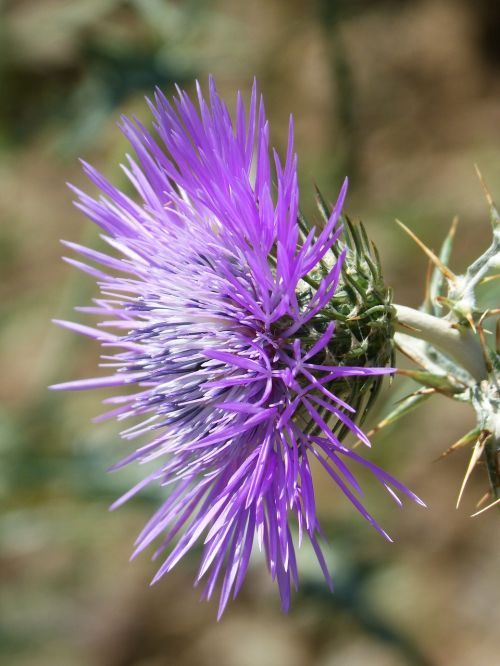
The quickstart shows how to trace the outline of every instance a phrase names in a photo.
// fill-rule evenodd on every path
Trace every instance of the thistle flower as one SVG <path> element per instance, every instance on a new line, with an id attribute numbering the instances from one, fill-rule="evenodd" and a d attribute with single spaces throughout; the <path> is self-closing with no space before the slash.
<path id="1" fill-rule="evenodd" d="M 347 365 L 337 360 L 335 322 L 327 309 L 337 292 L 348 248 L 340 246 L 340 216 L 348 184 L 344 183 L 337 202 L 320 230 L 301 234 L 292 120 L 290 124 L 285 164 L 273 151 L 273 169 L 269 154 L 269 127 L 254 83 L 248 114 L 238 95 L 235 125 L 211 78 L 208 102 L 198 87 L 198 111 L 186 93 L 179 89 L 172 105 L 159 90 L 150 104 L 156 138 L 138 121 L 122 120 L 121 128 L 139 157 L 123 168 L 141 203 L 123 194 L 86 163 L 83 169 L 104 194 L 97 200 L 77 190 L 79 208 L 105 231 L 104 239 L 118 255 L 110 256 L 70 242 L 66 245 L 103 269 L 67 258 L 68 262 L 98 278 L 102 295 L 93 306 L 79 309 L 102 318 L 99 329 L 63 321 L 61 325 L 99 340 L 105 348 L 118 348 L 117 354 L 102 357 L 113 370 L 108 376 L 56 385 L 56 389 L 136 388 L 104 401 L 113 407 L 105 416 L 120 420 L 139 416 L 140 422 L 121 433 L 126 441 L 147 434 L 151 439 L 115 466 L 155 461 L 155 469 L 113 505 L 120 505 L 150 483 L 164 487 L 165 499 L 137 538 L 135 555 L 159 540 L 155 557 L 165 557 L 153 581 L 160 579 L 196 544 L 204 544 L 197 583 L 206 576 L 205 598 L 210 598 L 220 577 L 222 581 L 218 616 L 243 584 L 255 538 L 279 587 L 283 610 L 289 607 L 291 583 L 297 588 L 298 576 L 291 521 L 297 524 L 299 545 L 304 535 L 310 540 L 329 586 L 332 581 L 318 540 L 319 530 L 310 462 L 315 457 L 356 509 L 383 535 L 389 538 L 360 501 L 361 489 L 347 463 L 356 463 L 368 469 L 399 503 L 395 490 L 420 502 L 403 484 L 343 444 L 334 431 L 336 424 L 370 444 L 354 420 L 354 410 L 335 389 L 391 372 L 391 368 Z"/>

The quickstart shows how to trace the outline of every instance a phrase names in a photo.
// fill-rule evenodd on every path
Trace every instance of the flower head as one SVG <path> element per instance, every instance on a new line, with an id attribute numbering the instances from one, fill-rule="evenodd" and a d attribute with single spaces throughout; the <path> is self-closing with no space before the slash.
<path id="1" fill-rule="evenodd" d="M 116 507 L 150 483 L 165 487 L 165 499 L 136 540 L 136 554 L 158 541 L 156 555 L 164 558 L 154 580 L 166 574 L 197 542 L 204 545 L 197 582 L 206 577 L 205 597 L 210 598 L 219 579 L 221 583 L 219 616 L 243 583 L 255 539 L 265 554 L 271 577 L 277 581 L 284 610 L 289 607 L 291 583 L 297 588 L 298 578 L 291 518 L 297 526 L 299 544 L 304 534 L 310 540 L 329 585 L 330 575 L 318 541 L 319 528 L 310 463 L 315 457 L 359 512 L 383 535 L 387 536 L 358 499 L 361 489 L 347 464 L 356 463 L 369 469 L 400 503 L 395 490 L 420 501 L 397 480 L 340 442 L 335 423 L 369 443 L 357 425 L 353 408 L 336 393 L 336 387 L 357 379 L 386 374 L 391 368 L 332 364 L 336 341 L 335 322 L 324 314 L 338 289 L 346 251 L 338 243 L 341 227 L 339 220 L 347 188 L 344 183 L 335 207 L 320 230 L 301 233 L 298 208 L 299 200 L 292 120 L 289 127 L 288 151 L 283 165 L 275 151 L 270 160 L 268 123 L 254 84 L 248 114 L 238 95 L 235 124 L 210 79 L 208 101 L 198 88 L 198 110 L 182 89 L 172 105 L 159 90 L 149 105 L 154 118 L 155 136 L 137 121 L 122 120 L 121 128 L 138 155 L 122 168 L 138 194 L 134 200 L 120 191 L 87 164 L 83 169 L 104 194 L 97 200 L 79 191 L 77 206 L 101 228 L 114 256 L 66 242 L 93 265 L 67 260 L 98 278 L 102 296 L 84 310 L 102 318 L 100 329 L 67 322 L 62 325 L 103 342 L 112 372 L 109 376 L 61 384 L 54 388 L 81 389 L 135 386 L 135 390 L 104 401 L 113 407 L 107 415 L 121 420 L 139 416 L 140 422 L 121 433 L 126 441 L 148 433 L 151 439 L 117 465 L 155 460 L 155 470 L 115 503 Z M 318 279 L 317 266 L 324 266 Z"/>

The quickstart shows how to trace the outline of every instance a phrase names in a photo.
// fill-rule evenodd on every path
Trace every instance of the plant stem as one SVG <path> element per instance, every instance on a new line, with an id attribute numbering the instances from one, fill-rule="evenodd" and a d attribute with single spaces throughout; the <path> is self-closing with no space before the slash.
<path id="1" fill-rule="evenodd" d="M 405 333 L 428 342 L 444 353 L 458 361 L 478 382 L 487 377 L 487 371 L 482 350 L 478 339 L 471 330 L 461 328 L 451 322 L 403 305 L 394 304 L 397 321 Z"/>

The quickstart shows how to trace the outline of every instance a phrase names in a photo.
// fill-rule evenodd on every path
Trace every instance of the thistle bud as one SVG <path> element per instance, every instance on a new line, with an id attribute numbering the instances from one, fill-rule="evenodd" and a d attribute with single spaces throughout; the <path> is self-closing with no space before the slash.
<path id="1" fill-rule="evenodd" d="M 385 284 L 380 260 L 376 247 L 369 239 L 362 223 L 355 224 L 345 215 L 341 215 L 343 227 L 341 237 L 309 276 L 312 284 L 320 283 L 343 254 L 343 260 L 337 290 L 325 307 L 313 317 L 301 332 L 305 345 L 313 345 L 318 337 L 322 335 L 330 322 L 335 322 L 335 335 L 315 360 L 318 364 L 345 366 L 360 366 L 368 368 L 385 368 L 389 365 L 394 365 L 394 324 L 395 312 L 392 302 L 392 290 Z M 380 390 L 384 376 L 367 374 L 360 376 L 346 376 L 338 379 L 335 386 L 336 394 L 356 409 L 356 418 L 362 423 Z M 322 220 L 326 223 L 332 214 L 318 190 L 317 201 Z M 313 289 L 310 285 L 302 294 L 305 303 L 310 299 Z M 348 429 L 339 424 L 337 435 L 341 438 L 348 434 Z M 305 231 L 310 226 L 302 216 L 301 225 Z"/>

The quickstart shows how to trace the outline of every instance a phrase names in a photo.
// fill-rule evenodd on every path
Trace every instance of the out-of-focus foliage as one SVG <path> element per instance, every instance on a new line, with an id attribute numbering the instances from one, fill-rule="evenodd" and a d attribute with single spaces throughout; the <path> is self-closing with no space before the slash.
<path id="1" fill-rule="evenodd" d="M 0 36 L 0 84 L 3 100 L 0 110 L 0 139 L 7 145 L 20 145 L 48 126 L 66 128 L 60 139 L 65 148 L 74 152 L 86 147 L 95 137 L 103 122 L 135 92 L 152 90 L 156 85 L 164 87 L 175 82 L 181 84 L 192 79 L 199 63 L 199 45 L 218 17 L 209 12 L 210 3 L 197 0 L 179 4 L 157 0 L 86 0 L 81 3 L 43 0 L 29 1 L 5 3 Z"/>
<path id="2" fill-rule="evenodd" d="M 258 557 L 240 597 L 217 626 L 214 607 L 198 603 L 198 592 L 190 587 L 196 563 L 182 565 L 152 590 L 147 585 L 157 567 L 144 557 L 128 565 L 133 540 L 153 504 L 146 493 L 111 516 L 106 507 L 137 478 L 132 470 L 107 475 L 104 470 L 127 452 L 115 425 L 89 423 L 101 409 L 95 396 L 48 394 L 47 383 L 94 375 L 98 346 L 54 328 L 48 320 L 65 316 L 94 296 L 92 281 L 61 264 L 59 237 L 98 246 L 94 231 L 73 208 L 64 180 L 85 187 L 76 158 L 82 156 L 118 183 L 125 144 L 114 124 L 121 112 L 146 114 L 141 97 L 158 84 L 169 94 L 174 81 L 189 87 L 212 71 L 229 101 L 238 87 L 247 92 L 255 74 L 264 93 L 275 143 L 285 144 L 289 111 L 294 112 L 304 210 L 313 211 L 313 177 L 328 198 L 346 172 L 352 180 L 347 213 L 362 218 L 380 250 L 387 282 L 395 287 L 396 300 L 414 306 L 420 302 L 425 282 L 425 261 L 391 222 L 396 215 L 436 248 L 455 213 L 463 213 L 455 263 L 458 271 L 488 243 L 487 228 L 483 235 L 484 202 L 471 165 L 477 161 L 498 200 L 500 188 L 498 39 L 498 2 L 455 0 L 229 1 L 103 0 L 0 0 L 0 459 L 0 660 L 12 666 L 127 666 L 194 665 L 381 666 L 421 665 L 466 666 L 496 662 L 498 621 L 496 555 L 499 547 L 495 515 L 469 519 L 483 480 L 472 478 L 460 511 L 455 513 L 456 486 L 467 460 L 460 453 L 434 466 L 431 461 L 473 423 L 473 415 L 438 400 L 374 441 L 373 459 L 386 465 L 428 502 L 430 510 L 399 513 L 378 494 L 368 500 L 397 542 L 390 547 L 345 508 L 318 473 L 318 502 L 332 547 L 331 558 L 337 593 L 326 596 L 310 552 L 302 551 L 303 586 L 289 617 L 282 617 Z M 399 379 L 385 399 L 386 409 L 414 388 Z"/>

